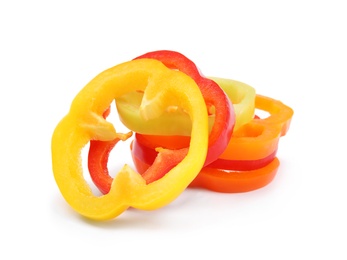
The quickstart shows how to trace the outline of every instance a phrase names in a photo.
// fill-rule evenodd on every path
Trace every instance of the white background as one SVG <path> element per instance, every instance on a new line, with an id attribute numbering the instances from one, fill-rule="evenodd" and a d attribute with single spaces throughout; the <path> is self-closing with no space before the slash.
<path id="1" fill-rule="evenodd" d="M 0 8 L 1 163 L 0 214 L 1 259 L 73 259 L 153 259 L 316 259 L 347 259 L 346 166 L 346 119 L 347 25 L 346 8 L 342 1 L 331 0 L 327 1 L 170 1 L 33 1 L 1 1 Z M 103 70 L 147 52 L 161 49 L 176 50 L 193 60 L 205 75 L 230 78 L 244 82 L 254 87 L 258 93 L 280 100 L 294 109 L 295 113 L 288 134 L 281 139 L 278 154 L 281 164 L 278 174 L 271 184 L 257 191 L 240 194 L 222 194 L 201 190 L 188 189 L 170 205 L 155 211 L 128 210 L 112 221 L 100 223 L 86 220 L 74 212 L 64 201 L 54 181 L 51 165 L 50 141 L 55 126 L 68 111 L 72 99 L 85 84 Z M 121 151 L 117 158 L 122 163 L 131 163 L 128 154 L 128 144 L 118 146 Z"/>

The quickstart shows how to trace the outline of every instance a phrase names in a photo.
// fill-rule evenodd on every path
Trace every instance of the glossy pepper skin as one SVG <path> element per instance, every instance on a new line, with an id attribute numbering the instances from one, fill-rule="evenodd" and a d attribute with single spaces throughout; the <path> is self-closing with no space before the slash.
<path id="1" fill-rule="evenodd" d="M 227 146 L 234 128 L 235 122 L 235 112 L 231 101 L 226 94 L 217 83 L 212 80 L 201 75 L 195 63 L 182 54 L 178 52 L 167 50 L 161 50 L 159 51 L 149 52 L 134 59 L 141 59 L 145 58 L 154 59 L 162 62 L 166 66 L 171 69 L 178 70 L 186 74 L 194 80 L 199 87 L 204 98 L 208 110 L 210 114 L 214 114 L 214 122 L 209 137 L 209 148 L 205 163 L 207 165 L 217 159 Z M 124 117 L 123 120 L 126 126 L 126 120 Z M 190 125 L 189 120 L 187 125 Z M 145 122 L 140 122 L 145 125 Z M 164 127 L 162 125 L 159 129 Z M 152 126 L 150 131 L 153 129 Z"/>
<path id="2" fill-rule="evenodd" d="M 275 177 L 280 166 L 280 162 L 277 157 L 276 157 L 267 164 L 259 168 L 251 170 L 245 170 L 241 171 L 220 169 L 216 168 L 208 167 L 203 168 L 199 174 L 197 178 L 194 179 L 192 183 L 190 183 L 190 187 L 195 187 L 204 188 L 212 191 L 224 193 L 234 193 L 247 192 L 262 188 L 270 183 Z"/>
<path id="3" fill-rule="evenodd" d="M 140 116 L 139 109 L 143 95 L 141 92 L 133 92 L 116 99 L 117 111 L 122 122 L 135 132 L 143 134 L 166 136 L 171 136 L 175 135 L 182 136 L 190 136 L 191 124 L 188 116 L 180 109 L 169 109 L 163 113 L 160 117 L 145 121 Z M 230 79 L 215 77 L 207 77 L 219 85 L 227 95 L 232 104 L 235 115 L 235 122 L 233 131 L 236 131 L 239 127 L 252 120 L 255 112 L 255 99 L 256 93 L 254 88 L 242 82 Z M 214 124 L 215 114 L 209 114 L 209 130 L 211 131 L 213 124 Z"/>
<path id="4" fill-rule="evenodd" d="M 254 120 L 255 107 L 256 101 L 256 96 L 254 88 L 242 82 L 223 78 L 211 77 L 221 87 L 233 104 L 236 117 L 235 120 L 235 127 L 233 132 L 240 132 L 240 135 L 245 136 L 246 132 L 255 135 L 247 130 L 237 131 L 248 123 Z M 154 148 L 161 147 L 169 149 L 180 149 L 189 145 L 190 136 L 170 135 L 163 135 L 143 134 L 136 131 L 134 143 L 139 143 L 134 145 L 134 151 L 141 159 L 150 164 L 152 163 L 157 153 Z M 139 107 L 139 105 L 133 104 L 139 102 L 136 100 L 127 100 L 135 107 Z M 129 118 L 124 119 L 127 121 L 131 121 L 135 119 L 130 114 L 126 114 Z M 159 125 L 165 126 L 165 121 L 158 117 Z M 229 139 L 229 143 L 227 147 L 232 146 Z M 257 135 L 260 133 L 254 133 Z M 213 165 L 215 162 L 212 162 Z"/>
<path id="5" fill-rule="evenodd" d="M 102 72 L 89 82 L 75 97 L 68 113 L 58 124 L 53 133 L 51 144 L 53 173 L 57 184 L 62 195 L 68 204 L 78 213 L 88 218 L 96 220 L 106 220 L 114 218 L 130 207 L 147 210 L 157 209 L 171 202 L 191 183 L 203 166 L 206 158 L 208 142 L 208 129 L 207 112 L 204 100 L 198 87 L 194 81 L 182 72 L 170 70 L 160 62 L 152 59 L 142 59 L 123 63 Z M 90 140 L 111 141 L 125 136 L 116 132 L 114 126 L 103 117 L 104 113 L 115 99 L 128 92 L 137 90 L 144 91 L 144 99 L 141 108 L 141 114 L 146 118 L 152 118 L 160 115 L 165 109 L 167 105 L 175 106 L 179 104 L 190 115 L 192 122 L 192 132 L 189 150 L 179 165 L 171 169 L 167 174 L 157 181 L 147 184 L 145 179 L 130 167 L 125 165 L 113 180 L 110 190 L 106 195 L 95 196 L 83 176 L 81 151 Z M 166 82 L 165 87 L 160 83 Z"/>
<path id="6" fill-rule="evenodd" d="M 256 117 L 244 124 L 240 126 L 233 133 L 228 145 L 220 157 L 209 165 L 210 167 L 231 170 L 253 170 L 264 166 L 272 161 L 276 156 L 278 148 L 280 137 L 285 135 L 289 128 L 293 114 L 293 109 L 278 100 L 258 94 L 255 99 L 255 109 L 266 111 L 270 115 L 266 118 L 262 118 Z M 159 146 L 169 149 L 179 149 L 187 145 L 189 141 L 189 137 L 175 136 L 144 135 L 136 133 L 133 147 L 133 151 L 140 160 L 142 160 L 148 164 L 152 163 L 156 155 L 155 148 Z M 227 92 L 229 86 L 224 84 L 226 81 L 219 81 L 222 88 Z"/>
<path id="7" fill-rule="evenodd" d="M 226 147 L 230 139 L 235 123 L 235 112 L 231 101 L 222 89 L 212 80 L 201 76 L 195 64 L 185 56 L 177 52 L 164 50 L 147 53 L 136 58 L 133 60 L 144 59 L 153 59 L 162 62 L 168 69 L 178 70 L 186 74 L 194 80 L 199 87 L 204 98 L 207 108 L 214 107 L 213 122 L 209 136 L 209 144 L 206 158 L 204 166 L 216 160 Z M 156 118 L 144 120 L 141 116 L 138 108 L 142 101 L 142 92 L 130 92 L 116 99 L 117 108 L 121 121 L 130 129 L 136 132 L 152 132 L 158 131 L 163 135 L 168 133 L 165 131 L 171 131 L 181 129 L 177 133 L 181 133 L 182 127 L 182 123 L 184 131 L 191 131 L 191 123 L 188 115 L 178 106 L 167 106 L 167 109 L 176 111 L 173 113 L 169 112 Z M 112 179 L 109 174 L 107 166 L 108 157 L 114 145 L 111 141 L 108 145 L 96 142 L 92 142 L 89 150 L 88 165 L 91 177 L 94 183 L 103 194 L 107 193 L 111 187 Z M 148 171 L 143 175 L 149 182 L 154 181 L 160 178 L 169 170 L 177 164 L 184 158 L 188 150 L 189 141 L 180 149 L 176 149 L 162 150 L 161 161 L 165 158 L 166 164 L 162 163 L 160 168 Z M 137 105 L 130 103 L 136 99 Z M 163 117 L 166 117 L 167 121 L 163 121 Z M 175 113 L 178 109 L 182 112 Z M 153 169 L 158 166 L 155 165 L 151 168 Z M 131 106 L 137 110 L 130 109 Z M 165 85 L 165 81 L 161 84 Z M 133 112 L 129 114 L 129 110 Z"/>
<path id="8" fill-rule="evenodd" d="M 225 193 L 234 193 L 247 192 L 262 188 L 270 183 L 275 177 L 280 165 L 280 160 L 276 157 L 267 164 L 260 168 L 249 170 L 240 171 L 220 169 L 207 166 L 202 168 L 202 169 L 196 178 L 190 183 L 189 187 L 194 188 L 202 188 L 216 192 Z M 150 165 L 140 159 L 132 151 L 132 158 L 135 166 L 139 173 L 142 173 L 146 171 Z M 133 148 L 134 140 L 131 144 L 131 151 Z"/>
<path id="9" fill-rule="evenodd" d="M 255 107 L 259 110 L 265 111 L 270 115 L 265 118 L 255 118 L 235 131 L 227 147 L 218 160 L 217 160 L 210 165 L 212 167 L 233 170 L 253 170 L 264 166 L 273 160 L 276 156 L 279 144 L 280 138 L 286 134 L 289 128 L 294 112 L 290 107 L 278 100 L 258 94 L 255 100 Z"/>
<path id="10" fill-rule="evenodd" d="M 287 133 L 294 112 L 291 108 L 279 101 L 262 95 L 256 95 L 255 105 L 257 109 L 265 111 L 271 114 L 266 118 L 262 118 L 256 117 L 233 133 L 228 146 L 225 152 L 223 159 L 218 159 L 209 165 L 203 168 L 197 177 L 190 185 L 192 187 L 200 187 L 220 192 L 242 192 L 249 191 L 260 188 L 271 182 L 275 175 L 279 166 L 279 161 L 276 157 L 280 137 Z M 165 147 L 169 149 L 179 149 L 188 139 L 184 137 L 176 136 L 171 136 L 172 139 L 148 135 L 143 135 L 136 133 L 133 141 L 131 145 L 131 150 L 134 163 L 140 173 L 151 165 L 156 155 L 155 149 L 160 143 Z"/>
<path id="11" fill-rule="evenodd" d="M 234 127 L 233 132 L 237 131 L 241 126 L 249 122 L 253 119 L 255 111 L 255 105 L 256 93 L 255 89 L 251 86 L 243 82 L 231 79 L 224 78 L 218 77 L 207 77 L 218 84 L 223 90 L 231 101 L 233 105 L 235 114 L 235 123 Z"/>

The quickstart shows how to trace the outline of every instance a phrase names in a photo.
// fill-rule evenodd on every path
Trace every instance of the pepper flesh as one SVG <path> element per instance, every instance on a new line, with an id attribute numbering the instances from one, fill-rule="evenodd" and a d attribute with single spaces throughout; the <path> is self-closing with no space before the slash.
<path id="1" fill-rule="evenodd" d="M 138 159 L 144 162 L 149 165 L 153 163 L 158 153 L 156 149 L 158 147 L 162 147 L 166 149 L 181 149 L 182 145 L 181 143 L 189 142 L 189 140 L 185 139 L 182 140 L 182 137 L 172 137 L 172 142 L 167 142 L 160 145 L 159 141 L 164 139 L 151 136 L 143 135 L 136 133 L 132 143 L 132 153 L 135 154 Z M 236 160 L 218 159 L 207 166 L 214 168 L 218 168 L 228 170 L 234 170 L 239 171 L 252 170 L 263 167 L 269 163 L 275 158 L 277 152 L 277 148 L 275 151 L 263 158 L 252 160 Z M 102 159 L 102 157 L 99 157 L 98 160 Z M 166 142 L 169 139 L 165 139 Z"/>
<path id="2" fill-rule="evenodd" d="M 264 166 L 269 163 L 275 158 L 278 148 L 280 137 L 285 135 L 289 128 L 293 112 L 291 108 L 279 101 L 262 95 L 256 95 L 255 105 L 257 109 L 265 111 L 271 114 L 266 118 L 262 118 L 256 117 L 251 121 L 238 128 L 238 130 L 234 131 L 227 147 L 220 157 L 209 165 L 209 167 L 232 170 L 253 170 Z M 178 136 L 165 136 L 165 137 L 150 135 L 144 135 L 136 133 L 133 147 L 133 151 L 140 160 L 142 160 L 148 164 L 152 163 L 156 155 L 155 148 L 159 146 L 169 149 L 178 149 L 183 147 L 189 142 L 189 138 Z"/>
<path id="3" fill-rule="evenodd" d="M 163 115 L 157 118 L 145 121 L 140 118 L 139 109 L 143 95 L 141 92 L 133 92 L 122 96 L 116 100 L 117 109 L 120 119 L 129 129 L 142 134 L 160 135 L 169 136 L 175 135 L 184 136 L 190 136 L 191 124 L 188 117 L 183 110 L 171 108 L 164 112 Z M 255 109 L 255 98 L 256 94 L 254 88 L 242 82 L 230 79 L 215 77 L 206 77 L 217 83 L 223 90 L 226 93 L 232 104 L 235 115 L 235 122 L 233 132 L 246 123 L 252 120 Z M 209 131 L 211 131 L 215 118 L 215 114 L 209 114 Z"/>
<path id="4" fill-rule="evenodd" d="M 276 156 L 280 137 L 287 134 L 293 114 L 293 110 L 281 102 L 277 100 L 261 95 L 256 95 L 256 100 L 255 105 L 257 109 L 265 111 L 271 114 L 266 118 L 261 118 L 255 115 L 253 120 L 242 126 L 238 130 L 233 133 L 226 151 L 226 158 L 218 159 L 202 169 L 199 174 L 191 184 L 190 187 L 201 187 L 220 192 L 243 192 L 257 189 L 266 185 L 273 179 L 279 166 L 279 162 Z M 136 134 L 131 146 L 132 157 L 136 167 L 141 174 L 152 163 L 156 153 L 155 149 L 160 143 L 165 147 L 169 149 L 178 149 L 189 140 L 180 136 L 162 137 L 147 135 Z"/>
<path id="5" fill-rule="evenodd" d="M 231 101 L 226 94 L 217 83 L 212 80 L 201 75 L 196 65 L 190 59 L 178 52 L 165 50 L 146 53 L 134 59 L 140 59 L 147 58 L 159 60 L 168 68 L 181 71 L 191 77 L 199 87 L 203 96 L 209 112 L 215 111 L 211 113 L 215 115 L 213 125 L 209 137 L 209 143 L 208 152 L 205 163 L 207 165 L 217 159 L 227 146 L 233 131 L 235 123 L 235 112 Z M 126 119 L 124 117 L 122 121 L 126 123 Z"/>
<path id="6" fill-rule="evenodd" d="M 114 218 L 130 207 L 147 210 L 155 209 L 166 205 L 175 199 L 189 184 L 196 176 L 202 167 L 206 158 L 208 141 L 208 133 L 207 110 L 200 91 L 195 82 L 182 72 L 170 70 L 158 61 L 150 59 L 143 59 L 122 63 L 99 74 L 84 87 L 73 100 L 69 112 L 58 124 L 53 133 L 51 146 L 52 152 L 52 164 L 55 180 L 66 202 L 78 213 L 88 218 L 98 220 L 105 220 Z M 162 178 L 147 185 L 142 176 L 125 164 L 113 180 L 110 191 L 106 195 L 95 196 L 83 176 L 81 150 L 91 140 L 111 141 L 121 137 L 112 124 L 104 119 L 103 114 L 107 110 L 114 99 L 130 91 L 144 90 L 144 98 L 141 108 L 142 115 L 147 118 L 159 116 L 165 109 L 167 105 L 179 105 L 190 115 L 192 122 L 192 134 L 188 153 L 181 163 L 172 169 Z M 165 80 L 165 86 L 160 84 Z"/>
<path id="7" fill-rule="evenodd" d="M 265 111 L 271 114 L 266 118 L 255 118 L 250 122 L 242 126 L 239 130 L 234 132 L 229 144 L 220 157 L 221 159 L 232 160 L 256 160 L 264 158 L 268 156 L 278 149 L 279 138 L 285 135 L 289 129 L 293 113 L 293 109 L 279 101 L 269 97 L 257 94 L 256 96 L 255 105 L 257 109 Z"/>
<path id="8" fill-rule="evenodd" d="M 136 93 L 132 92 L 117 99 L 117 110 L 119 113 L 121 121 L 131 129 L 142 136 L 146 136 L 154 142 L 158 146 L 174 149 L 186 147 L 189 143 L 189 137 L 184 133 L 189 125 L 184 119 L 184 115 L 177 111 L 163 114 L 163 116 L 159 117 L 152 121 L 145 121 L 141 120 L 138 112 L 137 112 L 141 102 L 143 94 L 138 92 Z M 234 107 L 235 119 L 235 125 L 233 131 L 237 131 L 241 127 L 252 120 L 255 110 L 255 89 L 252 87 L 242 82 L 229 79 L 214 77 L 210 77 L 211 80 L 212 78 L 227 95 Z M 209 116 L 210 130 L 211 128 L 211 121 L 213 125 L 214 116 Z M 175 67 L 172 65 L 166 65 L 169 67 Z M 227 149 L 224 145 L 222 148 Z"/>
<path id="9" fill-rule="evenodd" d="M 270 183 L 276 175 L 280 165 L 280 162 L 276 156 L 271 162 L 263 166 L 263 167 L 251 170 L 246 170 L 240 171 L 220 169 L 207 166 L 202 168 L 202 169 L 198 175 L 188 186 L 192 188 L 204 188 L 215 192 L 228 193 L 234 193 L 247 192 L 262 188 Z M 132 151 L 132 158 L 135 166 L 139 173 L 142 173 L 146 171 L 150 165 L 140 159 Z M 133 150 L 134 140 L 131 144 L 131 150 Z"/>
<path id="10" fill-rule="evenodd" d="M 207 107 L 214 107 L 214 121 L 209 136 L 209 144 L 206 158 L 204 166 L 216 160 L 226 147 L 230 139 L 235 122 L 235 113 L 231 101 L 222 89 L 212 80 L 201 76 L 195 64 L 185 56 L 180 53 L 172 51 L 158 51 L 145 54 L 134 59 L 154 59 L 160 61 L 168 68 L 181 71 L 191 77 L 199 87 L 204 98 Z M 177 125 L 174 119 L 178 120 L 189 119 L 186 113 L 182 113 L 183 109 L 180 109 L 181 115 L 169 113 L 168 122 L 161 122 L 161 116 L 153 119 L 144 120 L 138 111 L 135 120 L 127 114 L 127 101 L 136 99 L 137 103 L 137 112 L 143 97 L 141 92 L 130 92 L 116 99 L 117 108 L 121 121 L 130 129 L 137 132 L 155 131 L 169 125 L 173 126 Z M 109 191 L 112 181 L 107 168 L 108 157 L 114 145 L 112 143 L 108 144 L 97 144 L 93 142 L 89 149 L 88 166 L 92 180 L 101 192 L 105 194 Z M 152 168 L 142 176 L 149 182 L 154 181 L 162 177 L 166 172 L 177 164 L 185 157 L 188 150 L 189 141 L 179 149 L 162 150 L 163 155 L 156 159 L 162 161 L 165 159 L 166 167 L 162 167 L 165 163 L 161 162 L 160 167 L 154 164 Z M 190 120 L 184 120 L 187 125 L 190 132 L 191 126 Z M 155 158 L 159 154 L 156 151 Z M 153 157 L 151 164 L 155 161 Z M 167 106 L 172 110 L 172 106 Z M 160 122 L 158 126 L 156 122 Z"/>
<path id="11" fill-rule="evenodd" d="M 243 82 L 225 78 L 217 77 L 207 77 L 217 83 L 223 90 L 231 101 L 233 105 L 235 113 L 235 123 L 234 127 L 233 132 L 238 130 L 241 126 L 251 121 L 253 118 L 255 111 L 255 106 L 256 92 L 254 88 L 247 84 Z"/>
<path id="12" fill-rule="evenodd" d="M 228 193 L 234 193 L 247 192 L 259 189 L 269 184 L 273 180 L 276 175 L 280 165 L 280 162 L 276 156 L 272 161 L 263 167 L 250 170 L 239 171 L 227 170 L 209 167 L 204 167 L 190 185 L 190 187 L 196 187 L 203 188 L 217 192 Z"/>

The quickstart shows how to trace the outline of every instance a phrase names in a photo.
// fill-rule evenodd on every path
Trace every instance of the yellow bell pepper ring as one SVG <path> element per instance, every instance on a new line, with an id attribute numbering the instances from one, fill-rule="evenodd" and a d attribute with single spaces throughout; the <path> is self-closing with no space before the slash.
<path id="1" fill-rule="evenodd" d="M 188 115 L 181 109 L 168 109 L 159 117 L 148 120 L 144 120 L 140 115 L 139 108 L 142 101 L 143 93 L 139 92 L 130 92 L 116 99 L 116 105 L 120 120 L 130 129 L 138 133 L 156 135 L 169 135 L 189 136 L 191 132 L 191 124 Z M 207 77 L 217 83 L 227 95 L 231 102 L 232 103 L 235 115 L 235 122 L 233 130 L 234 131 L 238 130 L 243 125 L 251 121 L 253 118 L 255 110 L 255 102 L 256 92 L 254 88 L 242 82 L 230 79 L 215 77 Z M 209 132 L 212 129 L 215 118 L 215 113 L 208 116 L 209 124 Z"/>
<path id="2" fill-rule="evenodd" d="M 96 220 L 108 220 L 116 217 L 130 207 L 146 210 L 153 210 L 166 205 L 178 197 L 197 175 L 204 164 L 207 152 L 208 142 L 208 114 L 204 100 L 196 83 L 188 76 L 180 71 L 170 70 L 159 61 L 152 59 L 140 59 L 122 63 L 104 71 L 91 80 L 77 95 L 72 102 L 69 112 L 57 125 L 52 136 L 51 145 L 53 174 L 58 187 L 66 202 L 78 213 L 88 218 Z M 158 117 L 170 106 L 179 106 L 190 116 L 192 123 L 191 138 L 188 153 L 181 163 L 174 167 L 163 177 L 148 184 L 142 176 L 127 165 L 120 170 L 113 180 L 111 188 L 107 194 L 99 196 L 94 195 L 91 188 L 83 176 L 81 151 L 91 140 L 110 141 L 116 139 L 124 139 L 124 134 L 117 133 L 112 123 L 107 121 L 102 115 L 115 99 L 134 91 L 144 91 L 144 97 L 140 107 L 141 115 L 148 119 Z"/>

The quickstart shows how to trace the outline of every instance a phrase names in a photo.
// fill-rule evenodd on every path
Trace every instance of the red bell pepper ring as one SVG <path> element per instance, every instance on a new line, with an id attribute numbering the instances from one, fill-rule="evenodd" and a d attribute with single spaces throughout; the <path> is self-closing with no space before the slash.
<path id="1" fill-rule="evenodd" d="M 205 163 L 205 166 L 216 160 L 227 146 L 232 134 L 235 123 L 235 113 L 231 101 L 225 93 L 216 82 L 201 75 L 196 65 L 190 59 L 178 52 L 166 50 L 161 50 L 147 53 L 137 57 L 136 59 L 146 58 L 159 60 L 166 66 L 172 69 L 176 69 L 188 75 L 196 82 L 200 89 L 206 104 L 209 112 L 211 112 L 210 108 L 214 107 L 215 119 L 209 137 L 209 143 L 208 152 Z"/>
<path id="2" fill-rule="evenodd" d="M 235 123 L 235 113 L 231 101 L 222 89 L 213 80 L 203 77 L 194 63 L 186 57 L 178 52 L 168 51 L 159 51 L 147 53 L 134 59 L 155 59 L 161 61 L 166 67 L 179 70 L 192 78 L 199 87 L 208 108 L 215 107 L 215 119 L 209 137 L 209 143 L 208 150 L 204 166 L 205 166 L 217 159 L 227 146 L 232 134 Z M 114 146 L 119 140 L 115 140 L 102 145 L 99 141 L 94 141 L 90 143 L 88 165 L 89 170 L 92 180 L 101 192 L 105 194 L 110 190 L 112 179 L 108 173 L 107 164 L 109 154 Z M 161 167 L 165 164 L 160 164 L 160 169 L 153 167 L 143 175 L 147 182 L 152 182 L 159 179 L 166 174 L 169 170 L 180 162 L 187 155 L 188 149 L 188 145 L 178 150 L 162 150 L 160 156 L 165 158 L 166 162 L 166 167 Z M 157 160 L 164 159 L 159 157 Z"/>
<path id="3" fill-rule="evenodd" d="M 90 140 L 90 144 L 89 149 L 93 151 L 88 153 L 88 169 L 90 173 L 91 179 L 95 185 L 103 194 L 107 194 L 111 187 L 113 179 L 109 174 L 107 166 L 108 162 L 109 155 L 112 150 L 119 141 L 124 141 L 128 139 L 128 138 L 132 136 L 132 132 L 125 134 L 119 134 L 119 138 L 117 138 L 111 141 L 102 141 Z M 105 174 L 95 174 L 94 169 L 99 169 Z"/>
<path id="4" fill-rule="evenodd" d="M 169 141 L 169 137 L 165 138 L 165 139 L 160 136 L 151 136 L 143 135 L 136 133 L 132 142 L 132 153 L 135 154 L 138 159 L 146 163 L 146 164 L 151 165 L 158 154 L 155 148 L 160 146 L 166 149 L 182 149 L 187 141 L 189 144 L 189 138 L 182 138 L 181 136 L 177 138 L 171 137 L 172 142 Z M 234 160 L 218 159 L 207 166 L 213 168 L 218 168 L 228 170 L 241 171 L 245 171 L 252 170 L 263 167 L 270 163 L 276 156 L 277 147 L 274 152 L 265 157 L 260 159 L 250 160 Z M 159 140 L 164 140 L 167 141 L 160 144 Z"/>
<path id="5" fill-rule="evenodd" d="M 276 156 L 272 161 L 263 167 L 252 170 L 237 171 L 233 170 L 226 170 L 214 168 L 208 166 L 203 168 L 194 180 L 189 185 L 190 188 L 202 188 L 216 192 L 227 193 L 234 193 L 247 192 L 262 188 L 272 182 L 278 171 L 280 163 Z M 132 158 L 136 169 L 140 174 L 145 172 L 150 166 L 150 165 L 140 159 L 132 152 Z M 133 151 L 134 145 L 134 140 L 131 144 L 131 150 Z"/>

